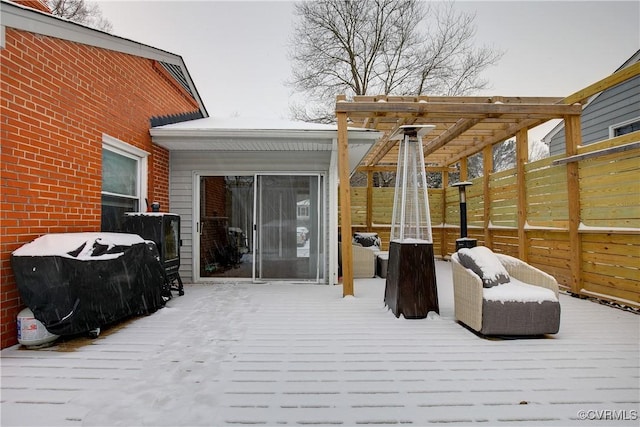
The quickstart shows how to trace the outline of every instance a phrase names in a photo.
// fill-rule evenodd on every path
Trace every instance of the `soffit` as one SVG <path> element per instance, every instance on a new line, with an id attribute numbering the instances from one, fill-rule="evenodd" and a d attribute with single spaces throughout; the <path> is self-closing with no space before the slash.
<path id="1" fill-rule="evenodd" d="M 149 129 L 155 143 L 170 150 L 244 151 L 331 151 L 337 135 L 337 125 L 329 125 L 260 118 L 221 118 L 210 117 L 155 127 Z M 367 152 L 382 134 L 372 129 L 357 128 L 348 130 L 350 147 L 365 146 Z"/>
<path id="2" fill-rule="evenodd" d="M 281 152 L 284 159 L 288 153 L 301 152 L 335 152 L 337 148 L 337 126 L 262 118 L 221 118 L 209 117 L 155 127 L 149 129 L 154 143 L 171 151 L 236 152 Z M 349 128 L 347 132 L 349 141 L 349 170 L 353 172 L 382 134 L 379 131 L 363 128 Z"/>

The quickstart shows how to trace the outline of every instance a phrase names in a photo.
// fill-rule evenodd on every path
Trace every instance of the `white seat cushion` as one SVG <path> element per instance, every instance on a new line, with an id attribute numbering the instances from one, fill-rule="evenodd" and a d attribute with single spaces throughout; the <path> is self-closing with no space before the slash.
<path id="1" fill-rule="evenodd" d="M 511 277 L 510 282 L 489 288 L 483 288 L 483 299 L 488 301 L 509 302 L 536 302 L 541 303 L 547 301 L 557 302 L 558 300 L 554 292 L 550 289 L 525 283 Z"/>

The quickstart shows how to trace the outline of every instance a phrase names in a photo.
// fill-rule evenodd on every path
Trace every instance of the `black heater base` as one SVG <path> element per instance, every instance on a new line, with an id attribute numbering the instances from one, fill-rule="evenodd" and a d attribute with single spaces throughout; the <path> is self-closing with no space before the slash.
<path id="1" fill-rule="evenodd" d="M 436 279 L 433 245 L 429 243 L 401 243 L 391 241 L 389 249 L 389 257 L 384 302 L 392 311 L 397 318 L 402 314 L 405 318 L 417 319 L 426 318 L 430 310 L 439 314 L 439 309 Z"/>
<path id="2" fill-rule="evenodd" d="M 468 238 L 464 237 L 466 238 L 460 238 L 456 240 L 456 252 L 461 249 L 464 248 L 473 248 L 477 246 L 477 239 Z"/>

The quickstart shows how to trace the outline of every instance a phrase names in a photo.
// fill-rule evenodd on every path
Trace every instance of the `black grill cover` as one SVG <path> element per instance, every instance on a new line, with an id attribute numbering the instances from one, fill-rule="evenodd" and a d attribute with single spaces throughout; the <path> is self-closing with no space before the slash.
<path id="1" fill-rule="evenodd" d="M 161 294 L 164 283 L 164 273 L 155 244 L 136 235 L 120 233 L 69 233 L 45 235 L 13 252 L 11 259 L 18 289 L 23 301 L 33 312 L 35 317 L 52 333 L 58 335 L 74 335 L 102 327 L 131 316 L 152 313 L 165 305 Z"/>

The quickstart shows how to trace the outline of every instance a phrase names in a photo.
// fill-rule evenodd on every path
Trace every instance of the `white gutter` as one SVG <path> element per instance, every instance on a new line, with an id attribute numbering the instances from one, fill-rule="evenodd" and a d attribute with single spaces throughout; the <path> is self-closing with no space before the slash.
<path id="1" fill-rule="evenodd" d="M 295 139 L 332 139 L 336 137 L 337 130 L 274 129 L 181 129 L 156 127 L 149 130 L 152 137 L 177 139 L 204 138 L 210 138 L 214 139 L 221 138 L 243 138 L 252 139 L 257 138 L 264 139 L 265 137 L 272 138 Z M 349 139 L 360 140 L 368 140 L 375 141 L 382 135 L 376 131 L 356 129 L 352 129 L 348 131 Z"/>

